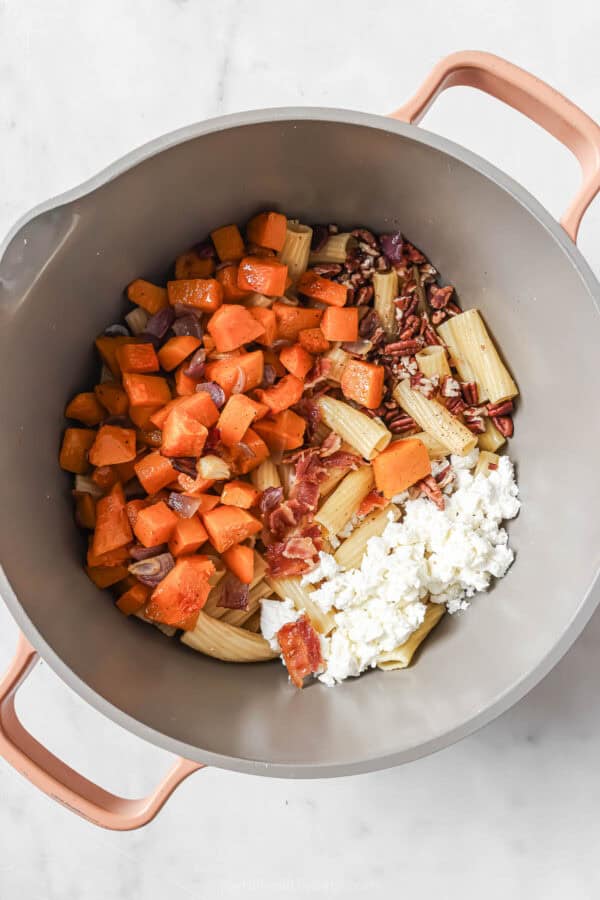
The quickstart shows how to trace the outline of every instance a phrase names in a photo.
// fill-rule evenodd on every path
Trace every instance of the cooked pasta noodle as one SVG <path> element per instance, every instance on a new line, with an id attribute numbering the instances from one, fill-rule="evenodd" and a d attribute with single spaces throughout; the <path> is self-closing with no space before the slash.
<path id="1" fill-rule="evenodd" d="M 353 532 L 341 545 L 334 554 L 336 562 L 346 570 L 359 567 L 363 558 L 368 540 L 382 534 L 390 520 L 397 521 L 400 516 L 400 509 L 393 504 L 389 504 L 384 508 L 370 513 L 356 528 Z"/>
<path id="2" fill-rule="evenodd" d="M 288 599 L 292 601 L 297 610 L 306 612 L 314 628 L 323 634 L 328 634 L 333 628 L 335 624 L 332 614 L 322 612 L 310 597 L 311 588 L 303 586 L 299 577 L 284 577 L 274 578 L 268 577 L 264 580 L 281 599 Z"/>
<path id="3" fill-rule="evenodd" d="M 439 622 L 445 613 L 445 604 L 429 603 L 426 609 L 424 620 L 417 630 L 412 633 L 405 643 L 391 651 L 385 652 L 380 655 L 377 661 L 377 667 L 384 670 L 403 669 L 408 667 L 417 649 L 428 635 Z"/>
<path id="4" fill-rule="evenodd" d="M 327 396 L 322 396 L 318 402 L 319 408 L 323 419 L 329 427 L 339 435 L 366 459 L 370 460 L 388 445 L 391 439 L 392 435 L 383 423 L 364 414 L 343 402 Z"/>
<path id="5" fill-rule="evenodd" d="M 359 469 L 349 472 L 325 501 L 315 515 L 315 520 L 323 526 L 327 535 L 337 535 L 344 527 L 356 512 L 361 502 L 373 487 L 374 477 L 371 466 L 364 466 Z"/>
<path id="6" fill-rule="evenodd" d="M 288 273 L 293 285 L 307 268 L 313 231 L 309 226 L 303 225 L 296 220 L 288 220 L 287 225 L 285 243 L 279 255 L 280 261 L 288 266 Z"/>
<path id="7" fill-rule="evenodd" d="M 480 454 L 474 470 L 474 476 L 481 474 L 488 475 L 492 469 L 491 467 L 496 468 L 500 458 L 497 454 L 483 450 Z"/>
<path id="8" fill-rule="evenodd" d="M 324 354 L 324 358 L 331 362 L 331 367 L 327 374 L 328 379 L 339 383 L 341 379 L 346 364 L 350 358 L 349 354 L 340 347 L 334 347 Z"/>
<path id="9" fill-rule="evenodd" d="M 254 486 L 258 490 L 263 491 L 270 487 L 281 487 L 281 480 L 276 466 L 269 457 L 254 469 L 250 473 L 251 480 Z"/>
<path id="10" fill-rule="evenodd" d="M 374 308 L 378 314 L 386 334 L 390 338 L 397 334 L 397 330 L 396 308 L 393 301 L 398 297 L 398 277 L 396 271 L 392 270 L 387 272 L 376 272 L 373 274 L 372 283 L 374 291 Z"/>
<path id="11" fill-rule="evenodd" d="M 447 347 L 451 358 L 452 365 L 456 370 L 461 381 L 467 383 L 476 383 L 477 379 L 474 371 L 470 364 L 461 352 L 451 327 L 451 323 L 452 319 L 449 319 L 437 327 L 437 331 Z M 482 385 L 478 385 L 479 400 L 484 401 L 488 399 Z"/>
<path id="12" fill-rule="evenodd" d="M 320 250 L 311 252 L 309 258 L 310 265 L 321 263 L 341 263 L 345 262 L 348 252 L 357 245 L 356 239 L 349 233 L 337 233 L 329 236 L 325 244 Z"/>
<path id="13" fill-rule="evenodd" d="M 422 442 L 426 448 L 430 459 L 435 460 L 444 458 L 450 454 L 450 450 L 446 446 L 442 444 L 433 436 L 426 432 L 420 432 L 410 436 L 416 438 Z M 400 440 L 410 439 L 401 437 L 393 439 L 393 442 Z"/>
<path id="14" fill-rule="evenodd" d="M 478 437 L 478 445 L 481 450 L 494 451 L 500 448 L 506 441 L 506 439 L 489 418 L 485 418 L 485 432 Z"/>
<path id="15" fill-rule="evenodd" d="M 477 437 L 442 405 L 435 400 L 426 398 L 421 392 L 412 389 L 408 380 L 402 380 L 393 391 L 393 396 L 399 404 L 417 423 L 422 429 L 430 434 L 447 447 L 453 453 L 460 455 L 466 455 L 477 445 Z"/>
<path id="16" fill-rule="evenodd" d="M 181 637 L 182 642 L 193 649 L 215 658 L 228 662 L 255 662 L 273 659 L 278 655 L 261 635 L 255 634 L 245 629 L 236 627 L 211 617 L 201 610 L 194 630 L 185 632 Z"/>
<path id="17" fill-rule="evenodd" d="M 437 376 L 440 377 L 449 376 L 451 372 L 445 349 L 439 345 L 427 346 L 421 351 L 416 354 L 415 358 L 421 372 L 427 377 Z"/>

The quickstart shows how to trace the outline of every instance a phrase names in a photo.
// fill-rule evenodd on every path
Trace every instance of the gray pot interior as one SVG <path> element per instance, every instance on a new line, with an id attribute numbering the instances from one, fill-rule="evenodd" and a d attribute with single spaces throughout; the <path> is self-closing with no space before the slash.
<path id="1" fill-rule="evenodd" d="M 564 651 L 591 614 L 594 603 L 588 596 L 600 563 L 600 482 L 594 449 L 600 445 L 595 358 L 599 342 L 596 283 L 577 251 L 543 211 L 515 185 L 466 152 L 417 130 L 373 117 L 305 112 L 261 122 L 259 114 L 195 129 L 198 135 L 154 154 L 95 189 L 29 221 L 13 238 L 0 264 L 0 339 L 2 447 L 0 557 L 14 594 L 6 597 L 20 626 L 70 684 L 109 715 L 153 741 L 194 758 L 242 770 L 294 776 L 342 774 L 404 761 L 442 746 L 486 720 L 524 693 Z M 73 523 L 69 478 L 56 465 L 66 400 L 91 384 L 98 369 L 92 338 L 126 310 L 122 289 L 132 278 L 164 279 L 175 256 L 220 224 L 243 221 L 262 208 L 275 208 L 306 221 L 363 224 L 377 230 L 401 228 L 457 288 L 464 307 L 479 306 L 505 354 L 522 392 L 511 453 L 517 465 L 524 510 L 508 530 L 519 558 L 506 578 L 465 615 L 445 619 L 411 669 L 400 672 L 373 672 L 333 690 L 314 684 L 299 692 L 291 688 L 279 663 L 239 666 L 218 663 L 163 637 L 157 630 L 123 617 L 83 573 L 84 542 Z"/>

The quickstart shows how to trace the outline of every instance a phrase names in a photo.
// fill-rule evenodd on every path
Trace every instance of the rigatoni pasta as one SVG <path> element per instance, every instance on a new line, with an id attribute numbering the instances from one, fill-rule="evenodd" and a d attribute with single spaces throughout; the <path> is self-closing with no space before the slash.
<path id="1" fill-rule="evenodd" d="M 418 424 L 422 429 L 448 448 L 453 453 L 464 455 L 470 452 L 477 444 L 477 437 L 439 402 L 426 397 L 419 391 L 412 389 L 408 380 L 402 380 L 394 390 L 394 396 L 400 405 Z"/>
<path id="2" fill-rule="evenodd" d="M 345 403 L 328 396 L 320 397 L 318 403 L 321 415 L 326 424 L 345 441 L 359 452 L 365 459 L 370 460 L 378 452 L 384 449 L 390 441 L 392 436 L 388 429 L 378 420 L 371 418 Z"/>
<path id="3" fill-rule="evenodd" d="M 361 502 L 373 487 L 374 482 L 373 469 L 369 466 L 364 466 L 347 474 L 318 510 L 314 518 L 324 529 L 326 534 L 336 536 L 341 531 L 356 512 Z"/>
<path id="4" fill-rule="evenodd" d="M 384 652 L 378 657 L 377 664 L 378 668 L 385 670 L 403 669 L 409 666 L 416 651 L 428 635 L 439 622 L 446 611 L 444 604 L 429 603 L 426 608 L 424 619 L 422 623 L 403 644 L 391 651 Z"/>
<path id="5" fill-rule="evenodd" d="M 330 235 L 327 238 L 322 247 L 318 250 L 311 251 L 309 260 L 310 265 L 326 263 L 344 263 L 349 252 L 356 246 L 357 242 L 351 233 L 344 232 Z"/>
<path id="6" fill-rule="evenodd" d="M 386 333 L 390 338 L 397 334 L 398 330 L 394 300 L 398 297 L 398 276 L 395 270 L 384 272 L 375 272 L 372 279 L 374 294 L 374 308 L 378 315 L 384 328 Z"/>
<path id="7" fill-rule="evenodd" d="M 428 378 L 435 376 L 442 378 L 451 374 L 446 351 L 441 345 L 434 345 L 426 347 L 414 355 L 420 371 Z"/>
<path id="8" fill-rule="evenodd" d="M 306 271 L 308 264 L 313 231 L 309 226 L 303 225 L 296 220 L 287 220 L 285 241 L 279 255 L 280 261 L 288 267 L 288 275 L 294 285 L 299 277 Z"/>

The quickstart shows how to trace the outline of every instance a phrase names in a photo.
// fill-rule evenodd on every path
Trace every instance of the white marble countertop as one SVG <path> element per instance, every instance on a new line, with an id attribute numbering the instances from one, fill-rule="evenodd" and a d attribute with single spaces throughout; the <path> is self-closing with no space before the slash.
<path id="1" fill-rule="evenodd" d="M 419 898 L 598 898 L 600 873 L 597 863 L 600 727 L 598 688 L 600 681 L 600 613 L 569 654 L 529 696 L 499 720 L 453 748 L 402 768 L 360 777 L 314 782 L 277 781 L 210 770 L 193 777 L 176 793 L 157 820 L 141 832 L 120 835 L 99 831 L 45 798 L 0 760 L 0 897 L 92 900 L 173 897 L 345 898 L 366 896 L 373 890 Z M 0 198 L 0 232 L 35 204 L 80 182 L 137 144 L 197 119 L 253 107 L 304 104 L 387 112 L 404 102 L 437 59 L 458 48 L 487 49 L 508 57 L 548 80 L 600 121 L 600 83 L 597 59 L 600 7 L 587 0 L 569 2 L 464 0 L 459 4 L 422 0 L 418 3 L 307 0 L 303 3 L 178 0 L 81 1 L 0 0 L 0 155 L 4 176 Z M 132 737 L 89 709 L 42 664 L 19 695 L 18 707 L 33 733 L 103 786 L 134 796 L 150 789 L 169 765 L 169 755 Z M 447 93 L 427 118 L 427 127 L 461 142 L 510 172 L 558 215 L 572 194 L 579 174 L 568 153 L 532 125 L 493 101 L 462 89 Z M 600 276 L 600 205 L 596 201 L 582 226 L 580 246 Z M 9 663 L 17 628 L 0 604 L 0 670 Z"/>

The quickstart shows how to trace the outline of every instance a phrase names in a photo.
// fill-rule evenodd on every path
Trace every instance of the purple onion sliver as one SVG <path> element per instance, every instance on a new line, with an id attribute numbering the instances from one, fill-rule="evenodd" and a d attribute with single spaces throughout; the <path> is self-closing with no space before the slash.
<path id="1" fill-rule="evenodd" d="M 242 441 L 239 441 L 233 446 L 240 451 L 244 457 L 248 459 L 256 457 L 256 454 L 248 444 Z"/>
<path id="2" fill-rule="evenodd" d="M 153 334 L 143 332 L 137 336 L 138 341 L 142 343 L 150 343 L 154 348 L 157 352 L 161 347 L 165 339 L 160 338 Z"/>
<path id="3" fill-rule="evenodd" d="M 400 262 L 403 257 L 404 244 L 401 232 L 394 232 L 396 233 L 381 235 L 380 238 L 380 245 L 385 256 L 392 262 Z"/>
<path id="4" fill-rule="evenodd" d="M 207 392 L 219 410 L 225 404 L 226 398 L 223 388 L 215 382 L 204 382 L 196 386 L 196 392 Z"/>
<path id="5" fill-rule="evenodd" d="M 216 254 L 215 248 L 212 242 L 208 239 L 195 245 L 193 249 L 195 253 L 199 258 L 204 259 L 213 258 Z"/>
<path id="6" fill-rule="evenodd" d="M 199 381 L 202 377 L 205 369 L 206 353 L 206 349 L 202 347 L 195 351 L 184 370 L 184 374 L 194 380 Z"/>
<path id="7" fill-rule="evenodd" d="M 260 511 L 263 516 L 269 513 L 279 506 L 283 499 L 283 487 L 268 487 L 263 492 L 259 504 Z"/>
<path id="8" fill-rule="evenodd" d="M 171 458 L 171 465 L 175 470 L 195 479 L 197 475 L 196 464 L 196 459 L 191 457 L 187 458 Z"/>
<path id="9" fill-rule="evenodd" d="M 166 543 L 165 543 L 151 547 L 144 547 L 140 545 L 135 546 L 130 549 L 130 556 L 136 561 L 140 561 L 155 557 L 167 552 L 168 548 Z"/>
<path id="10" fill-rule="evenodd" d="M 183 518 L 189 519 L 195 515 L 201 503 L 200 499 L 186 496 L 176 492 L 170 492 L 167 503 L 170 508 Z"/>
<path id="11" fill-rule="evenodd" d="M 247 380 L 246 374 L 241 366 L 237 366 L 237 375 L 235 384 L 232 386 L 231 391 L 232 394 L 239 394 L 244 392 L 246 388 Z"/>
<path id="12" fill-rule="evenodd" d="M 185 315 L 178 317 L 173 324 L 172 329 L 177 336 L 193 336 L 202 339 L 203 333 L 201 322 L 197 316 L 188 311 Z"/>
<path id="13" fill-rule="evenodd" d="M 276 377 L 276 372 L 273 366 L 269 364 L 265 364 L 263 370 L 262 387 L 267 388 L 271 386 L 275 383 Z"/>
<path id="14" fill-rule="evenodd" d="M 175 318 L 175 314 L 171 306 L 162 309 L 148 319 L 143 334 L 152 335 L 159 339 L 163 339 L 167 332 L 172 325 Z"/>
<path id="15" fill-rule="evenodd" d="M 104 335 L 109 337 L 120 336 L 130 336 L 130 331 L 124 326 L 120 324 L 114 324 L 107 327 L 104 331 Z"/>
<path id="16" fill-rule="evenodd" d="M 142 583 L 150 587 L 156 587 L 173 568 L 175 564 L 173 556 L 168 552 L 156 556 L 133 563 L 128 568 L 129 572 L 135 576 Z"/>
<path id="17" fill-rule="evenodd" d="M 313 232 L 311 240 L 311 252 L 317 252 L 319 251 L 326 245 L 329 235 L 328 227 L 321 225 L 315 225 L 313 228 Z"/>
<path id="18" fill-rule="evenodd" d="M 231 609 L 246 610 L 248 606 L 249 590 L 249 585 L 242 583 L 233 573 L 228 572 L 221 581 L 218 601 L 217 606 L 224 608 Z"/>

